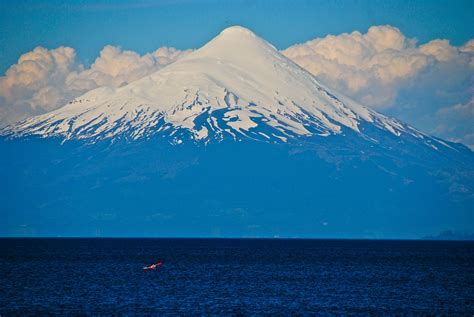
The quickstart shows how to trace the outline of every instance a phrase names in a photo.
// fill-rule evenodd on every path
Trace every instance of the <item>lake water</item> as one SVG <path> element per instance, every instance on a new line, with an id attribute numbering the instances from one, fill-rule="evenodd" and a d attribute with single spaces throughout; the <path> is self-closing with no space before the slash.
<path id="1" fill-rule="evenodd" d="M 111 314 L 139 315 L 146 314 L 218 314 L 231 315 L 264 314 L 270 315 L 309 314 L 423 314 L 474 315 L 474 242 L 444 241 L 319 240 L 249 239 L 0 239 L 0 316 L 8 316 L 14 314 L 86 314 L 90 315 Z M 161 260 L 164 265 L 155 270 L 144 271 L 143 267 Z"/>

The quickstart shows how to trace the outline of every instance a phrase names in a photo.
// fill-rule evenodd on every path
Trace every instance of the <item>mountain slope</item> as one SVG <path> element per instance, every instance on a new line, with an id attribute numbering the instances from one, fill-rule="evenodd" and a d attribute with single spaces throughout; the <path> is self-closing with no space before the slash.
<path id="1" fill-rule="evenodd" d="M 432 138 L 409 126 L 368 109 L 341 95 L 331 91 L 320 83 L 310 74 L 282 55 L 271 45 L 247 29 L 236 26 L 224 30 L 214 39 L 198 50 L 177 62 L 151 75 L 120 88 L 101 88 L 93 90 L 55 111 L 28 119 L 4 130 L 1 134 L 18 136 L 37 135 L 44 137 L 58 136 L 68 139 L 87 139 L 91 140 L 120 138 L 135 139 L 160 134 L 172 143 L 180 143 L 187 140 L 221 140 L 226 137 L 234 139 L 250 138 L 273 142 L 285 142 L 289 139 L 313 135 L 326 136 L 344 133 L 356 133 L 373 143 L 378 141 L 377 133 L 364 132 L 364 125 L 376 126 L 380 131 L 399 136 L 407 135 L 416 138 L 432 147 L 449 146 L 442 141 Z"/>
<path id="2" fill-rule="evenodd" d="M 224 140 L 203 146 L 191 144 L 172 145 L 152 139 L 133 141 L 99 141 L 92 145 L 74 140 L 61 144 L 61 140 L 53 138 L 0 140 L 0 177 L 5 185 L 0 194 L 0 236 L 89 236 L 188 237 L 258 237 L 357 238 L 414 238 L 432 235 L 447 229 L 474 233 L 473 192 L 474 186 L 472 157 L 444 156 L 450 152 L 435 151 L 425 146 L 421 152 L 417 143 L 396 147 L 398 137 L 391 135 L 383 142 L 390 145 L 392 149 L 370 144 L 355 135 L 337 135 L 332 138 L 313 137 L 303 144 Z"/>

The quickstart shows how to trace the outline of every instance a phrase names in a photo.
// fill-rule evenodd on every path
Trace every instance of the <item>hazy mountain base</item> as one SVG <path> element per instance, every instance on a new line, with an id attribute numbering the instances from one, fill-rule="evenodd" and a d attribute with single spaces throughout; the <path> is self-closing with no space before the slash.
<path id="1" fill-rule="evenodd" d="M 473 154 L 462 145 L 450 144 L 455 150 L 447 148 L 436 151 L 427 146 L 420 147 L 415 140 L 387 136 L 378 146 L 348 132 L 346 136 L 312 137 L 283 144 L 271 144 L 247 140 L 240 142 L 225 140 L 220 143 L 171 145 L 157 138 L 133 142 L 119 141 L 112 143 L 105 141 L 90 145 L 77 141 L 69 141 L 61 145 L 61 139 L 0 139 L 2 189 L 0 197 L 0 236 L 94 236 L 257 237 L 416 238 L 437 233 L 446 228 L 471 232 L 474 226 L 473 197 Z"/>
<path id="2" fill-rule="evenodd" d="M 451 230 L 445 230 L 436 235 L 435 235 L 424 237 L 425 240 L 453 240 L 457 241 L 474 240 L 474 233 L 459 232 Z"/>

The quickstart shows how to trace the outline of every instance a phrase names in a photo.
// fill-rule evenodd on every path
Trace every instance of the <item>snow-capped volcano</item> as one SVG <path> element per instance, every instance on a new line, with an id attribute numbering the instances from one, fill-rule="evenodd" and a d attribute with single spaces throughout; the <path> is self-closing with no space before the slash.
<path id="1" fill-rule="evenodd" d="M 200 49 L 155 73 L 120 88 L 101 88 L 93 90 L 55 111 L 28 119 L 4 130 L 2 134 L 12 134 L 17 136 L 36 135 L 43 137 L 60 136 L 66 139 L 92 139 L 120 138 L 135 139 L 158 134 L 168 137 L 171 143 L 180 143 L 187 140 L 200 140 L 205 142 L 229 137 L 235 139 L 249 138 L 275 142 L 312 135 L 326 136 L 344 133 L 356 133 L 368 140 L 377 141 L 377 137 L 364 130 L 364 124 L 376 125 L 377 130 L 400 136 L 406 134 L 413 136 L 432 146 L 432 141 L 440 142 L 421 133 L 415 129 L 362 106 L 338 93 L 330 91 L 309 73 L 281 54 L 270 44 L 246 28 L 235 26 L 226 29 Z"/>
<path id="2" fill-rule="evenodd" d="M 430 137 L 405 124 L 364 107 L 327 88 L 310 74 L 283 56 L 272 46 L 245 28 L 233 27 L 225 30 L 203 47 L 155 73 L 120 88 L 102 88 L 91 91 L 57 110 L 24 121 L 0 131 L 0 169 L 0 179 L 7 181 L 0 199 L 0 233 L 15 235 L 24 232 L 25 219 L 32 219 L 32 232 L 49 236 L 64 235 L 64 230 L 77 236 L 93 236 L 95 228 L 103 228 L 106 235 L 116 232 L 129 236 L 233 236 L 340 237 L 413 238 L 435 234 L 447 228 L 471 233 L 474 222 L 474 174 L 473 153 L 464 146 Z"/>

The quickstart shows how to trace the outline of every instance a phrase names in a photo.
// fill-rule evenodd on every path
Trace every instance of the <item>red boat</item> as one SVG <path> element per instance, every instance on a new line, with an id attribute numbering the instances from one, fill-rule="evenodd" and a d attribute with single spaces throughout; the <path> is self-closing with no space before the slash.
<path id="1" fill-rule="evenodd" d="M 153 270 L 162 265 L 162 262 L 158 262 L 149 266 L 144 267 L 143 269 L 146 270 Z"/>

